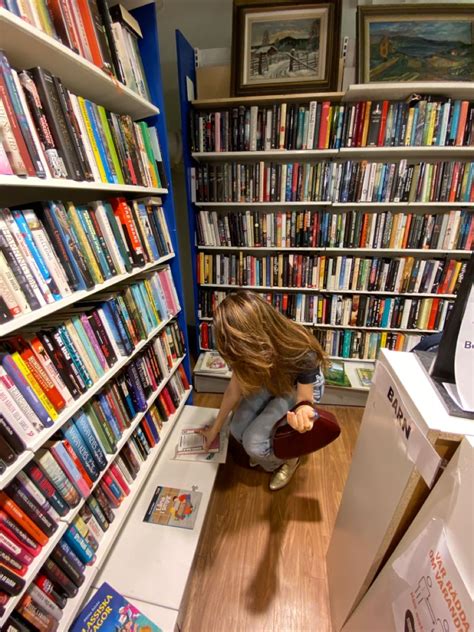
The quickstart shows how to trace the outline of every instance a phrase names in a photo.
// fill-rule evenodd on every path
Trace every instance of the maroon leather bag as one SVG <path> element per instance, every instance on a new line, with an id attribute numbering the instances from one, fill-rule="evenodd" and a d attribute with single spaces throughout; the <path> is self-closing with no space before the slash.
<path id="1" fill-rule="evenodd" d="M 286 420 L 286 413 L 275 425 L 273 429 L 273 450 L 276 457 L 286 460 L 305 455 L 316 451 L 326 446 L 337 438 L 340 434 L 341 430 L 335 416 L 327 411 L 319 410 L 310 401 L 304 401 L 299 403 L 289 410 L 294 411 L 299 407 L 303 405 L 309 405 L 315 410 L 316 416 L 311 430 L 303 433 L 301 433 L 291 427 Z"/>

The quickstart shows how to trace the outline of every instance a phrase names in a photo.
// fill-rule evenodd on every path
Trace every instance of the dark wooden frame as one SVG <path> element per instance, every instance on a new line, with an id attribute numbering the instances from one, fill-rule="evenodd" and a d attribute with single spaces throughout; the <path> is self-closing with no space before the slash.
<path id="1" fill-rule="evenodd" d="M 287 0 L 234 0 L 233 11 L 232 50 L 232 74 L 231 83 L 233 96 L 242 96 L 313 92 L 321 92 L 337 90 L 340 50 L 341 0 L 299 0 L 295 1 Z M 286 9 L 310 8 L 312 6 L 317 7 L 322 5 L 329 7 L 328 24 L 325 79 L 319 81 L 303 82 L 267 83 L 261 86 L 242 86 L 244 31 L 244 18 L 247 13 L 265 10 L 277 12 Z"/>
<path id="2" fill-rule="evenodd" d="M 380 83 L 378 82 L 371 82 L 369 78 L 364 76 L 364 59 L 366 45 L 364 25 L 367 17 L 380 16 L 392 17 L 396 19 L 397 15 L 402 16 L 411 15 L 414 19 L 422 13 L 429 13 L 436 17 L 456 17 L 456 15 L 465 14 L 473 16 L 474 21 L 474 10 L 472 4 L 451 3 L 433 4 L 397 4 L 369 6 L 358 6 L 357 11 L 357 77 L 358 83 Z"/>

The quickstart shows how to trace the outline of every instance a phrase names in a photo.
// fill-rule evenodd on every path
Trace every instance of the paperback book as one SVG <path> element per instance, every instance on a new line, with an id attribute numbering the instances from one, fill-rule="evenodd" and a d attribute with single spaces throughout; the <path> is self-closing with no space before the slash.
<path id="1" fill-rule="evenodd" d="M 201 492 L 161 486 L 158 486 L 155 492 L 143 521 L 155 524 L 190 529 L 194 528 L 202 496 Z"/>
<path id="2" fill-rule="evenodd" d="M 177 448 L 177 455 L 191 454 L 217 453 L 220 449 L 220 435 L 217 436 L 206 451 L 204 437 L 201 432 L 204 428 L 187 427 L 182 429 Z"/>
<path id="3" fill-rule="evenodd" d="M 325 373 L 326 384 L 330 386 L 351 387 L 351 384 L 345 372 L 344 363 L 342 362 L 332 361 Z"/>
<path id="4" fill-rule="evenodd" d="M 370 387 L 371 386 L 374 373 L 374 369 L 358 368 L 356 370 L 357 374 L 362 386 L 366 387 Z"/>
<path id="5" fill-rule="evenodd" d="M 107 583 L 103 584 L 87 604 L 77 618 L 70 632 L 91 632 L 99 629 L 103 632 L 116 632 L 129 630 L 135 632 L 161 632 L 161 629 L 124 597 L 118 593 Z"/>

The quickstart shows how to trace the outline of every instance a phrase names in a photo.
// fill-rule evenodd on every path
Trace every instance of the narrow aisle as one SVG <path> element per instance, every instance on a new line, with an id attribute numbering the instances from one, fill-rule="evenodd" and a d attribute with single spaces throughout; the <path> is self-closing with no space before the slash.
<path id="1" fill-rule="evenodd" d="M 230 455 L 226 464 L 220 468 L 189 583 L 182 632 L 261 632 L 265 631 L 300 632 L 330 632 L 329 607 L 326 578 L 325 555 L 351 458 L 363 412 L 363 408 L 327 407 L 337 415 L 343 429 L 342 438 L 324 450 L 310 456 L 298 470 L 291 484 L 281 491 L 273 493 L 268 490 L 268 475 L 262 471 L 243 467 Z M 194 405 L 219 407 L 220 395 L 195 395 Z"/>

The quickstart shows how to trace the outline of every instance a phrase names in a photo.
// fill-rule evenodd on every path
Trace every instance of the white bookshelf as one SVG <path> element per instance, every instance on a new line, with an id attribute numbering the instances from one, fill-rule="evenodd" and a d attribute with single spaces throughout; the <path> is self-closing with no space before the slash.
<path id="1" fill-rule="evenodd" d="M 216 161 L 232 161 L 273 160 L 292 160 L 309 159 L 316 160 L 334 157 L 338 154 L 338 150 L 334 149 L 316 149 L 314 150 L 279 150 L 257 151 L 200 152 L 193 152 L 192 156 L 195 160 L 207 162 L 211 160 Z"/>
<path id="2" fill-rule="evenodd" d="M 217 246 L 197 245 L 198 250 L 209 251 L 231 251 L 272 252 L 318 252 L 322 254 L 335 254 L 343 252 L 348 252 L 352 254 L 373 254 L 374 256 L 383 255 L 403 255 L 405 256 L 416 255 L 452 257 L 470 257 L 471 252 L 467 250 L 455 250 L 427 249 L 419 249 L 371 248 L 331 247 L 322 246 L 318 247 L 295 246 L 289 247 L 273 246 L 269 247 L 263 246 Z"/>
<path id="3" fill-rule="evenodd" d="M 337 157 L 343 159 L 355 159 L 362 158 L 368 161 L 376 161 L 387 158 L 394 160 L 422 158 L 427 160 L 458 159 L 474 158 L 474 147 L 461 146 L 393 146 L 391 147 L 341 147 L 337 153 Z"/>
<path id="4" fill-rule="evenodd" d="M 196 207 L 210 208 L 233 207 L 247 207 L 245 208 L 255 207 L 259 208 L 276 207 L 282 206 L 283 207 L 293 206 L 297 207 L 320 206 L 324 207 L 333 205 L 330 201 L 311 201 L 303 202 L 305 201 L 286 202 L 279 201 L 277 202 L 195 202 Z"/>
<path id="5" fill-rule="evenodd" d="M 87 290 L 80 290 L 75 292 L 70 296 L 61 299 L 36 310 L 32 310 L 30 313 L 22 315 L 0 326 L 0 338 L 10 334 L 17 330 L 37 321 L 53 314 L 62 309 L 79 301 L 84 300 L 106 289 L 112 288 L 116 285 L 149 271 L 160 265 L 164 264 L 175 256 L 173 252 L 140 268 L 134 268 L 131 272 L 115 276 L 107 280 L 102 284 L 96 285 Z"/>
<path id="6" fill-rule="evenodd" d="M 375 82 L 367 84 L 354 84 L 350 85 L 341 100 L 348 102 L 368 100 L 405 100 L 413 94 L 428 94 L 444 96 L 449 96 L 454 99 L 470 100 L 474 100 L 474 86 L 472 82 L 450 81 L 439 82 L 429 81 L 419 81 L 415 82 L 404 83 L 394 82 Z"/>
<path id="7" fill-rule="evenodd" d="M 3 625 L 20 600 L 23 595 L 67 529 L 79 512 L 86 500 L 82 499 L 76 507 L 72 508 L 70 512 L 59 520 L 58 527 L 56 531 L 43 548 L 38 556 L 34 558 L 33 562 L 29 567 L 27 573 L 24 578 L 26 584 L 18 596 L 11 598 L 5 607 L 5 611 L 0 618 L 0 625 Z M 107 465 L 98 478 L 91 489 L 91 493 L 96 487 L 122 448 L 136 429 L 146 413 L 173 375 L 184 358 L 180 358 L 173 367 L 170 373 L 162 382 L 157 390 L 150 397 L 147 403 L 146 411 L 140 413 L 133 419 L 131 424 L 117 444 L 116 451 L 111 455 L 106 455 L 107 461 Z M 173 423 L 174 419 L 170 418 L 169 422 L 164 422 L 163 429 L 166 428 L 168 423 Z M 189 390 L 183 398 L 182 404 L 183 406 L 190 392 Z M 165 432 L 162 430 L 164 438 L 169 434 L 169 430 Z M 160 432 L 160 444 L 162 439 L 162 435 Z M 141 469 L 138 477 L 141 473 Z"/>
<path id="8" fill-rule="evenodd" d="M 35 452 L 52 436 L 77 412 L 117 374 L 124 367 L 157 335 L 162 331 L 167 324 L 176 317 L 179 312 L 163 321 L 157 327 L 152 330 L 146 339 L 139 342 L 133 351 L 129 356 L 123 356 L 89 389 L 76 400 L 75 400 L 60 413 L 51 427 L 45 428 L 36 436 L 35 440 L 29 447 L 0 477 L 0 489 L 3 489 L 34 456 Z"/>
<path id="9" fill-rule="evenodd" d="M 367 294 L 381 296 L 404 296 L 416 298 L 430 298 L 451 299 L 455 298 L 455 294 L 443 294 L 421 293 L 400 292 L 361 290 L 351 290 L 323 289 L 311 287 L 292 287 L 270 286 L 246 285 L 238 285 L 222 283 L 215 284 L 201 283 L 201 287 L 206 288 L 208 287 L 216 289 L 221 288 L 229 288 L 255 290 L 282 292 L 310 292 L 316 294 L 342 294 L 351 295 L 360 294 L 365 295 Z"/>
<path id="10" fill-rule="evenodd" d="M 9 61 L 12 65 L 24 68 L 39 66 L 46 68 L 52 73 L 60 76 L 65 87 L 75 93 L 118 113 L 129 114 L 135 119 L 151 116 L 159 113 L 159 109 L 151 103 L 107 74 L 96 66 L 61 43 L 4 8 L 0 8 L 0 40 L 2 49 L 6 51 Z"/>
<path id="11" fill-rule="evenodd" d="M 474 208 L 474 202 L 450 202 L 446 201 L 438 202 L 348 202 L 326 201 L 308 201 L 244 202 L 232 202 L 194 202 L 194 205 L 199 208 L 217 208 L 238 207 L 247 208 L 288 207 L 311 207 L 316 206 L 336 208 L 366 209 L 409 209 L 410 211 L 435 209 L 440 210 L 466 208 Z"/>
<path id="12" fill-rule="evenodd" d="M 176 437 L 176 427 L 186 415 L 181 413 L 187 409 L 186 402 L 192 390 L 191 387 L 184 396 L 177 411 L 163 426 L 160 436 L 160 442 L 152 450 L 147 460 L 143 463 L 137 476 L 130 488 L 132 492 L 124 500 L 118 509 L 114 512 L 115 518 L 100 541 L 96 559 L 94 564 L 86 568 L 85 581 L 79 589 L 78 593 L 73 599 L 69 599 L 63 612 L 63 616 L 59 624 L 58 632 L 67 632 L 70 628 L 82 605 L 92 585 L 100 585 L 101 582 L 94 582 L 97 575 L 109 556 L 114 554 L 118 544 L 122 540 L 123 526 L 135 512 L 134 505 L 143 499 L 144 492 L 143 488 L 148 487 L 155 471 L 161 463 L 167 460 L 171 451 L 174 455 L 174 448 L 170 436 Z M 125 565 L 123 559 L 121 566 L 122 579 L 125 580 L 127 586 L 124 591 L 119 585 L 116 578 L 110 580 L 109 582 L 115 589 L 126 597 L 135 583 L 136 579 L 130 572 L 130 565 L 138 560 L 136 554 L 132 554 L 132 558 L 127 558 Z M 153 546 L 148 549 L 148 555 L 155 554 L 158 545 L 156 541 Z M 148 561 L 142 561 L 142 572 L 147 573 Z M 140 598 L 146 602 L 150 601 L 144 595 Z M 179 482 L 178 486 L 184 486 L 184 475 L 183 483 Z"/>

